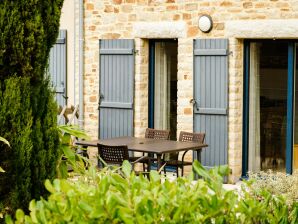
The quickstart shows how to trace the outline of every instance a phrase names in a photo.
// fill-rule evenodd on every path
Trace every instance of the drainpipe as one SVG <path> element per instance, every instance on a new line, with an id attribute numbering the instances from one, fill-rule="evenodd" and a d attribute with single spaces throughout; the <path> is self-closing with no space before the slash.
<path id="1" fill-rule="evenodd" d="M 74 104 L 72 105 L 76 106 L 76 97 L 77 99 L 76 92 L 76 84 L 77 80 L 76 67 L 76 45 L 77 41 L 76 36 L 77 29 L 76 24 L 76 10 L 77 4 L 74 0 L 73 15 L 74 15 L 73 20 L 73 25 L 74 29 L 73 34 L 74 32 L 73 39 L 74 46 L 73 49 L 73 71 L 74 77 L 73 88 Z"/>
<path id="2" fill-rule="evenodd" d="M 83 92 L 84 85 L 83 81 L 84 81 L 83 77 L 84 71 L 84 38 L 83 33 L 84 29 L 83 25 L 84 25 L 83 21 L 84 17 L 83 12 L 84 14 L 84 2 L 83 0 L 79 0 L 79 125 L 83 130 L 84 122 L 84 94 L 83 96 L 84 90 Z"/>

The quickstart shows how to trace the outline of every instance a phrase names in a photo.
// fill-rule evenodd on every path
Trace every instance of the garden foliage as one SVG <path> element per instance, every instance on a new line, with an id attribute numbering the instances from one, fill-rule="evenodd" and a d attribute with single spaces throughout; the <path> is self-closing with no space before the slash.
<path id="1" fill-rule="evenodd" d="M 45 72 L 50 50 L 58 35 L 60 14 L 63 0 L 21 0 L 17 1 L 3 0 L 0 3 L 0 31 L 1 35 L 0 42 L 0 135 L 10 141 L 11 149 L 0 142 L 1 151 L 0 164 L 6 172 L 0 175 L 0 211 L 5 208 L 9 212 L 20 207 L 25 208 L 32 198 L 37 198 L 45 193 L 44 180 L 54 178 L 56 174 L 56 167 L 59 155 L 59 140 L 56 119 L 57 108 L 53 98 L 52 92 L 45 77 Z"/>
<path id="2" fill-rule="evenodd" d="M 149 180 L 145 177 L 132 174 L 130 164 L 126 161 L 120 169 L 113 170 L 106 168 L 99 172 L 92 168 L 87 171 L 84 176 L 74 181 L 64 179 L 51 181 L 46 181 L 46 187 L 51 194 L 48 199 L 34 200 L 29 204 L 30 214 L 26 215 L 22 210 L 17 210 L 15 223 L 56 223 L 297 223 L 298 204 L 293 204 L 292 211 L 287 207 L 283 198 L 279 196 L 274 196 L 266 191 L 260 192 L 257 198 L 252 195 L 250 191 L 244 190 L 239 195 L 237 191 L 228 191 L 223 189 L 222 182 L 222 175 L 227 174 L 228 168 L 222 167 L 207 171 L 196 161 L 194 165 L 195 171 L 203 177 L 194 183 L 191 176 L 187 178 L 183 177 L 176 181 L 162 180 L 160 175 L 155 171 L 151 171 Z M 11 218 L 7 216 L 6 223 L 14 223 Z"/>
<path id="3" fill-rule="evenodd" d="M 286 201 L 289 206 L 298 201 L 298 171 L 294 172 L 291 176 L 285 173 L 278 172 L 274 172 L 271 170 L 268 171 L 262 171 L 255 173 L 249 173 L 249 178 L 254 179 L 253 183 L 252 181 L 252 186 L 255 190 L 256 191 L 260 191 L 264 189 L 268 190 L 268 191 L 274 195 L 283 195 L 286 197 Z"/>
<path id="4" fill-rule="evenodd" d="M 77 138 L 84 139 L 88 140 L 89 138 L 87 134 L 78 126 L 68 125 L 58 125 L 60 139 L 61 147 L 63 153 L 57 167 L 57 174 L 58 178 L 65 178 L 69 177 L 71 173 L 67 171 L 72 170 L 76 174 L 84 174 L 87 167 L 91 165 L 90 161 L 83 156 L 88 155 L 85 149 L 80 148 L 74 145 L 73 141 Z"/>
<path id="5" fill-rule="evenodd" d="M 1 142 L 9 146 L 10 146 L 9 142 L 4 138 L 0 136 L 0 142 Z M 0 165 L 0 172 L 5 172 L 5 170 L 3 170 L 3 169 Z"/>

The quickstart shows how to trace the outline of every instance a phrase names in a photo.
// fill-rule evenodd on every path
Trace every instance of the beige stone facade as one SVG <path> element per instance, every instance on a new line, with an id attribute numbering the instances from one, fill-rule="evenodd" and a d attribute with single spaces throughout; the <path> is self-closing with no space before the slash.
<path id="1" fill-rule="evenodd" d="M 148 51 L 149 40 L 155 38 L 174 38 L 178 40 L 178 87 L 177 126 L 178 132 L 182 130 L 193 131 L 193 107 L 189 100 L 193 98 L 193 39 L 200 38 L 229 38 L 229 57 L 228 132 L 228 164 L 232 170 L 231 181 L 237 181 L 241 175 L 242 163 L 242 125 L 243 81 L 243 40 L 247 38 L 298 38 L 298 21 L 298 0 L 292 0 L 167 0 L 84 0 L 84 127 L 93 137 L 97 137 L 98 129 L 99 66 L 99 39 L 134 39 L 136 48 L 135 63 L 135 87 L 134 128 L 135 136 L 143 136 L 145 129 L 148 125 Z M 208 33 L 201 32 L 198 28 L 198 19 L 203 14 L 211 15 L 213 22 L 213 29 Z"/>

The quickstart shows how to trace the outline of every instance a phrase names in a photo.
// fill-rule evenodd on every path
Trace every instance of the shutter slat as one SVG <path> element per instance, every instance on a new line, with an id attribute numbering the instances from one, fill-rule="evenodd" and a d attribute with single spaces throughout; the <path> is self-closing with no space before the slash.
<path id="1" fill-rule="evenodd" d="M 194 112 L 194 113 L 199 114 L 208 114 L 213 115 L 211 114 L 218 115 L 227 115 L 227 109 L 225 108 L 200 108 L 198 111 L 195 107 Z"/>
<path id="2" fill-rule="evenodd" d="M 101 49 L 100 52 L 101 55 L 132 55 L 133 53 L 133 49 L 131 48 L 127 48 L 129 49 Z"/>
<path id="3" fill-rule="evenodd" d="M 133 107 L 133 103 L 129 103 L 113 102 L 102 102 L 100 106 L 102 108 L 117 108 L 128 109 L 132 109 Z"/>
<path id="4" fill-rule="evenodd" d="M 66 40 L 65 38 L 59 38 L 56 40 L 56 44 L 65 44 Z"/>
<path id="5" fill-rule="evenodd" d="M 228 50 L 226 49 L 195 49 L 194 51 L 194 55 L 197 56 L 224 56 L 228 55 Z"/>

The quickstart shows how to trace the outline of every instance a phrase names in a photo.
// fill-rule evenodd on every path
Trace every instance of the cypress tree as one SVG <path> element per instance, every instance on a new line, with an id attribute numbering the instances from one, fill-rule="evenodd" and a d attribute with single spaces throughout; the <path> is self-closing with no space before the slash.
<path id="1" fill-rule="evenodd" d="M 1 135 L 9 139 L 12 148 L 7 147 L 1 143 L 1 156 L 0 158 L 2 167 L 7 172 L 0 175 L 0 195 L 2 206 L 10 209 L 13 207 L 19 206 L 19 204 L 26 203 L 30 200 L 31 196 L 29 189 L 32 187 L 31 180 L 31 167 L 29 166 L 31 158 L 32 150 L 33 146 L 31 138 L 32 130 L 32 112 L 30 106 L 30 95 L 29 91 L 30 83 L 28 78 L 20 78 L 15 77 L 7 79 L 1 83 L 2 90 L 0 93 L 0 101 L 1 105 L 0 110 L 0 125 Z"/>
<path id="2" fill-rule="evenodd" d="M 45 179 L 53 179 L 56 174 L 56 166 L 60 154 L 58 132 L 56 125 L 57 113 L 57 107 L 48 81 L 45 77 L 45 71 L 47 64 L 50 50 L 56 40 L 59 30 L 59 22 L 63 0 L 0 0 L 0 7 L 0 124 L 0 136 L 4 137 L 11 143 L 11 149 L 0 142 L 0 164 L 7 172 L 0 175 L 0 212 L 5 208 L 12 212 L 19 208 L 25 209 L 31 199 L 38 198 L 45 193 L 44 184 Z"/>

